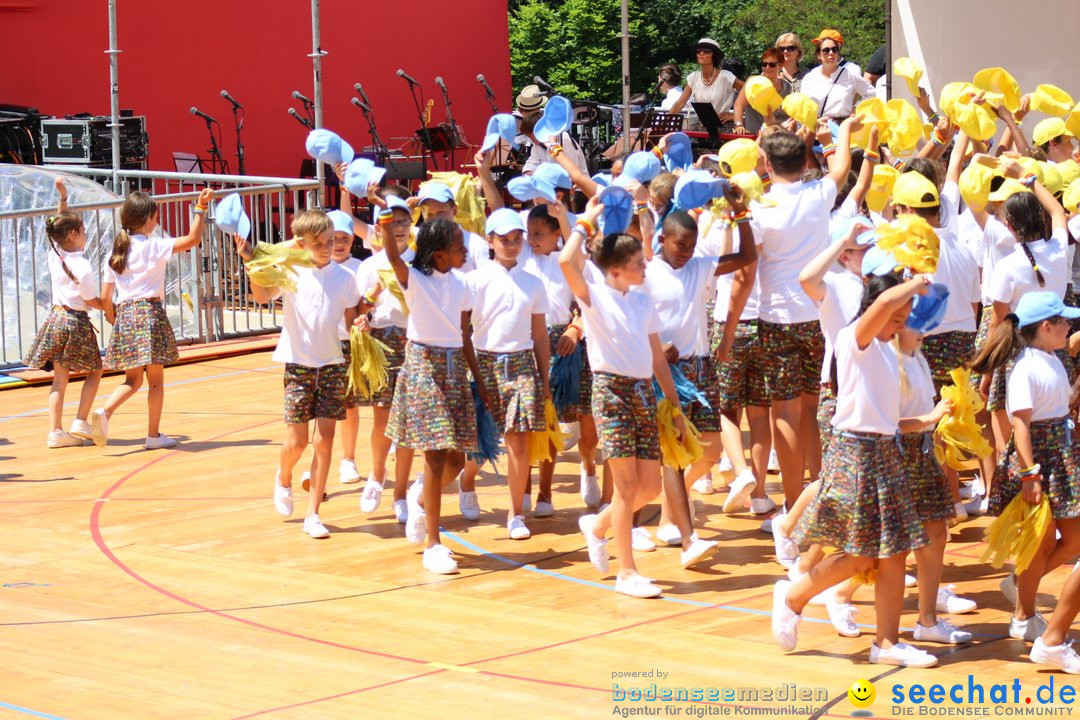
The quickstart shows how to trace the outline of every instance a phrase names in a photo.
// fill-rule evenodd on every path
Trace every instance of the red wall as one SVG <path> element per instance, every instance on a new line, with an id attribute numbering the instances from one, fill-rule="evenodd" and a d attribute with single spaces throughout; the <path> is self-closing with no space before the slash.
<path id="1" fill-rule="evenodd" d="M 236 172 L 235 137 L 230 106 L 218 93 L 225 88 L 246 108 L 244 138 L 247 173 L 295 177 L 305 153 L 303 144 L 307 131 L 286 113 L 288 107 L 302 108 L 290 95 L 293 89 L 313 98 L 311 3 L 306 0 L 219 0 L 203 5 L 167 0 L 117 0 L 121 106 L 147 117 L 152 169 L 173 170 L 172 151 L 194 152 L 205 158 L 209 143 L 203 120 L 189 114 L 191 105 L 217 118 L 222 123 L 223 154 Z M 350 104 L 354 83 L 361 82 L 373 105 L 380 135 L 392 149 L 403 144 L 419 124 L 406 83 L 394 74 L 400 67 L 423 84 L 426 97 L 436 100 L 431 122 L 444 120 L 443 103 L 433 77 L 441 74 L 449 89 L 454 115 L 472 143 L 479 144 L 490 111 L 475 75 L 483 73 L 497 94 L 502 111 L 512 108 L 506 0 L 466 0 L 462 2 L 369 2 L 321 0 L 325 126 L 341 134 L 358 150 L 371 142 L 361 111 Z M 43 114 L 110 113 L 107 0 L 0 0 L 0 25 L 4 30 L 4 66 L 0 74 L 0 102 L 38 107 Z M 458 164 L 472 161 L 459 151 Z"/>

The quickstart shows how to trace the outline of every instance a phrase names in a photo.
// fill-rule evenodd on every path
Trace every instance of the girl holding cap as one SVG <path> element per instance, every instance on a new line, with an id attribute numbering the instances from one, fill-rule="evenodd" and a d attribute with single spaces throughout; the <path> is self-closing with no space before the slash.
<path id="1" fill-rule="evenodd" d="M 671 106 L 669 113 L 681 113 L 688 102 L 710 103 L 722 122 L 730 122 L 733 117 L 731 110 L 736 92 L 742 88 L 742 81 L 738 80 L 731 72 L 721 69 L 720 64 L 723 58 L 723 54 L 718 43 L 710 38 L 701 38 L 695 47 L 696 61 L 701 69 L 689 74 L 681 96 Z"/>
<path id="2" fill-rule="evenodd" d="M 1066 347 L 1070 319 L 1080 317 L 1080 309 L 1065 306 L 1058 294 L 1050 291 L 1027 292 L 997 326 L 970 365 L 977 372 L 1004 371 L 1011 364 L 1007 379 L 1006 406 L 1013 432 L 997 467 L 988 502 L 989 515 L 999 515 L 1018 493 L 1029 503 L 1038 504 L 1045 494 L 1053 515 L 1037 551 L 1024 572 L 1006 577 L 1000 588 L 1016 607 L 1008 629 L 1010 637 L 1036 642 L 1048 625 L 1035 608 L 1037 590 L 1043 574 L 1071 559 L 1080 549 L 1080 444 L 1073 439 L 1073 423 L 1069 409 L 1070 387 L 1067 372 L 1056 353 Z M 1037 656 L 1052 649 L 1040 642 L 1032 652 L 1032 660 L 1038 662 Z"/>
<path id="3" fill-rule="evenodd" d="M 840 32 L 834 29 L 825 29 L 812 41 L 817 47 L 817 54 L 820 65 L 809 71 L 802 80 L 801 91 L 819 104 L 819 117 L 833 118 L 838 120 L 850 116 L 854 108 L 856 96 L 863 97 L 872 97 L 875 93 L 873 85 L 864 79 L 862 71 L 856 64 L 846 61 L 842 55 L 843 37 Z"/>

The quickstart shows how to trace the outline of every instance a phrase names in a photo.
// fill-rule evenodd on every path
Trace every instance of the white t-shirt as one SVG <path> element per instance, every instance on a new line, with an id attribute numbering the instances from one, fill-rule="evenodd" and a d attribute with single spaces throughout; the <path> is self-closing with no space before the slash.
<path id="1" fill-rule="evenodd" d="M 559 137 L 556 144 L 561 144 L 565 156 L 570 159 L 579 170 L 586 175 L 590 175 L 584 153 L 579 144 L 568 132 L 563 132 Z M 545 146 L 538 144 L 533 144 L 528 158 L 522 170 L 523 175 L 531 175 L 542 162 L 555 162 Z"/>
<path id="2" fill-rule="evenodd" d="M 338 264 L 349 272 L 357 284 L 357 289 L 360 296 L 366 291 L 360 287 L 359 275 L 358 275 L 361 264 L 361 260 L 351 256 L 343 262 Z M 338 328 L 338 332 L 339 340 L 350 340 L 350 329 L 345 326 L 344 316 L 341 317 Z"/>
<path id="3" fill-rule="evenodd" d="M 48 265 L 51 278 L 52 303 L 76 310 L 87 310 L 86 301 L 98 298 L 98 291 L 91 265 L 81 251 L 70 253 L 60 250 L 60 255 L 53 251 L 48 252 Z M 62 259 L 74 277 L 75 282 L 65 272 L 61 263 Z"/>
<path id="4" fill-rule="evenodd" d="M 534 346 L 531 330 L 532 315 L 547 315 L 548 304 L 543 282 L 536 276 L 525 271 L 520 262 L 509 270 L 497 262 L 490 262 L 465 277 L 473 296 L 472 326 L 474 347 L 480 351 L 506 353 L 531 350 Z"/>
<path id="5" fill-rule="evenodd" d="M 1069 245 L 1070 260 L 1068 264 L 1071 272 L 1070 281 L 1074 290 L 1080 289 L 1080 268 L 1078 265 L 1076 254 L 1076 244 Z M 1080 214 L 1069 219 L 1067 226 L 1070 234 L 1074 241 L 1080 241 Z"/>
<path id="6" fill-rule="evenodd" d="M 820 381 L 827 384 L 830 380 L 833 348 L 838 333 L 854 319 L 860 306 L 864 288 L 861 278 L 856 274 L 845 269 L 840 269 L 827 272 L 823 279 L 826 287 L 825 295 L 819 307 L 820 323 L 825 342 L 825 352 Z"/>
<path id="7" fill-rule="evenodd" d="M 485 238 L 478 234 L 461 228 L 464 238 L 467 255 L 464 265 L 460 268 L 460 272 L 467 274 L 493 261 L 490 256 L 490 247 Z M 527 242 L 524 247 L 528 247 Z"/>
<path id="8" fill-rule="evenodd" d="M 984 261 L 985 244 L 983 237 L 984 233 L 983 229 L 979 227 L 970 209 L 965 209 L 958 217 L 956 223 L 956 235 L 959 241 L 969 252 L 975 260 L 981 269 Z"/>
<path id="9" fill-rule="evenodd" d="M 127 256 L 127 262 L 124 272 L 118 275 L 112 269 L 107 262 L 102 271 L 102 284 L 115 283 L 117 303 L 138 299 L 163 298 L 164 282 L 168 261 L 173 255 L 174 238 L 148 238 L 144 235 L 130 235 L 131 242 Z"/>
<path id="10" fill-rule="evenodd" d="M 579 302 L 588 341 L 587 350 L 590 367 L 595 372 L 606 372 L 637 379 L 652 378 L 652 351 L 649 336 L 660 331 L 660 320 L 649 295 L 643 292 L 632 290 L 622 293 L 606 284 L 601 276 L 598 282 L 594 282 L 595 275 L 589 274 L 586 279 L 590 299 L 590 303 Z"/>
<path id="11" fill-rule="evenodd" d="M 1054 231 L 1049 239 L 1027 243 L 1028 248 L 1044 279 L 1045 285 L 1038 285 L 1036 273 L 1022 246 L 1018 243 L 1011 253 L 997 262 L 994 268 L 987 294 L 992 302 L 1008 303 L 1011 310 L 1015 308 L 1021 296 L 1028 291 L 1051 291 L 1063 298 L 1071 271 L 1066 262 L 1067 239 L 1064 229 Z"/>
<path id="12" fill-rule="evenodd" d="M 370 327 L 377 328 L 397 327 L 404 329 L 407 325 L 406 315 L 398 299 L 384 287 L 376 299 L 375 307 L 370 311 Z M 378 271 L 392 268 L 383 250 L 362 261 L 357 271 L 358 284 L 361 295 L 366 295 L 382 282 Z M 401 253 L 401 260 L 410 264 L 416 253 L 410 248 Z"/>
<path id="13" fill-rule="evenodd" d="M 355 275 L 342 266 L 332 262 L 321 268 L 299 267 L 295 269 L 296 291 L 282 289 L 283 307 L 282 330 L 272 359 L 277 362 L 289 363 L 315 368 L 344 362 L 338 332 L 338 328 L 347 309 L 358 305 L 360 296 Z"/>
<path id="14" fill-rule="evenodd" d="M 758 277 L 760 288 L 759 318 L 773 323 L 790 324 L 814 321 L 818 318 L 817 308 L 801 288 L 798 277 L 802 269 L 829 245 L 829 221 L 837 190 L 833 181 L 827 177 L 810 182 L 780 183 L 774 182 L 767 196 L 777 203 L 771 208 L 755 202 L 751 224 L 759 248 Z"/>
<path id="15" fill-rule="evenodd" d="M 949 291 L 945 314 L 939 326 L 930 331 L 927 335 L 935 335 L 951 331 L 963 331 L 974 332 L 977 328 L 973 305 L 980 302 L 981 296 L 978 265 L 968 249 L 962 245 L 948 228 L 943 227 L 936 229 L 939 239 L 939 257 L 937 270 L 934 274 L 934 282 L 945 284 Z"/>
<path id="16" fill-rule="evenodd" d="M 739 237 L 737 229 L 732 230 L 731 249 L 725 249 L 724 244 L 726 228 L 723 223 L 715 220 L 705 233 L 709 213 L 703 213 L 699 222 L 699 241 L 695 250 L 695 255 L 719 257 L 730 252 L 737 252 L 739 248 Z M 713 277 L 712 284 L 715 290 L 715 301 L 713 319 L 717 322 L 726 322 L 731 300 L 734 273 L 727 273 Z M 758 320 L 759 302 L 759 283 L 755 275 L 754 284 L 740 317 L 740 321 Z"/>
<path id="17" fill-rule="evenodd" d="M 934 409 L 936 392 L 933 383 L 931 371 L 925 358 L 920 351 L 913 355 L 901 353 L 901 359 L 907 381 L 906 388 L 901 384 L 899 418 L 912 418 L 928 414 Z"/>
<path id="18" fill-rule="evenodd" d="M 1032 409 L 1032 420 L 1058 419 L 1069 414 L 1069 401 L 1071 389 L 1066 370 L 1057 356 L 1028 346 L 1023 350 L 1009 373 L 1007 381 L 1006 409 L 1010 416 L 1018 410 Z"/>
<path id="19" fill-rule="evenodd" d="M 544 286 L 548 307 L 546 318 L 546 324 L 550 326 L 569 324 L 571 317 L 571 307 L 573 300 L 573 296 L 558 262 L 558 251 L 545 255 L 532 255 L 523 264 L 524 270 L 540 279 Z"/>
<path id="20" fill-rule="evenodd" d="M 660 109 L 666 111 L 670 109 L 680 98 L 683 92 L 683 88 L 679 87 L 673 87 L 667 91 L 663 100 L 660 105 Z"/>
<path id="21" fill-rule="evenodd" d="M 812 98 L 822 110 L 819 117 L 846 117 L 850 115 L 855 105 L 855 97 L 872 98 L 875 93 L 874 86 L 865 79 L 859 66 L 850 62 L 844 62 L 834 72 L 833 76 L 826 78 L 820 66 L 813 68 L 801 80 L 801 92 Z"/>
<path id="22" fill-rule="evenodd" d="M 938 218 L 940 227 L 948 229 L 954 235 L 958 235 L 958 221 L 960 202 L 961 198 L 958 185 L 954 182 L 946 182 L 941 189 L 939 199 L 939 214 Z"/>
<path id="23" fill-rule="evenodd" d="M 992 302 L 989 290 L 997 263 L 1012 252 L 1016 247 L 1016 239 L 1006 226 L 994 217 L 989 217 L 983 230 L 981 242 L 981 253 L 983 257 L 982 268 L 982 298 L 984 306 L 989 306 Z"/>
<path id="24" fill-rule="evenodd" d="M 873 433 L 893 435 L 898 431 L 900 392 L 898 376 L 899 360 L 892 344 L 873 339 L 864 350 L 859 350 L 855 337 L 856 323 L 843 328 L 838 334 L 834 348 L 838 369 L 837 403 L 832 425 L 838 431 Z"/>
<path id="25" fill-rule="evenodd" d="M 716 268 L 716 257 L 693 257 L 681 268 L 675 269 L 657 254 L 646 266 L 646 281 L 642 287 L 650 296 L 660 320 L 659 336 L 662 343 L 672 343 L 676 348 L 680 358 L 705 355 L 709 352 L 706 328 L 705 293 L 706 287 Z"/>
<path id="26" fill-rule="evenodd" d="M 464 273 L 453 269 L 443 274 L 433 269 L 431 275 L 424 275 L 410 265 L 408 269 L 408 286 L 403 291 L 410 311 L 407 322 L 406 335 L 408 340 L 430 346 L 449 348 L 462 348 L 461 312 L 472 310 L 474 302 L 472 292 Z"/>
<path id="27" fill-rule="evenodd" d="M 691 101 L 699 103 L 710 103 L 718 115 L 731 110 L 737 93 L 734 86 L 736 78 L 729 70 L 714 70 L 714 76 L 711 84 L 705 85 L 700 70 L 691 72 L 687 78 L 687 85 L 692 89 Z"/>

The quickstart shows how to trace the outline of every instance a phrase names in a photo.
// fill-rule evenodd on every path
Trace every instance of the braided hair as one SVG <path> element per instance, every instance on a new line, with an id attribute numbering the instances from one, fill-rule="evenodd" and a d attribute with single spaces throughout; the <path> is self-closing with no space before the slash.
<path id="1" fill-rule="evenodd" d="M 61 266 L 67 276 L 78 286 L 78 281 L 67 265 L 60 251 L 73 232 L 78 232 L 83 226 L 82 218 L 77 214 L 67 210 L 56 215 L 47 217 L 45 221 L 46 233 L 51 248 L 60 259 Z"/>
<path id="2" fill-rule="evenodd" d="M 1005 219 L 1015 236 L 1033 269 L 1040 287 L 1045 286 L 1045 279 L 1033 255 L 1028 243 L 1044 239 L 1049 236 L 1049 217 L 1036 196 L 1032 193 L 1022 192 L 1011 195 L 1004 203 L 1004 213 Z"/>

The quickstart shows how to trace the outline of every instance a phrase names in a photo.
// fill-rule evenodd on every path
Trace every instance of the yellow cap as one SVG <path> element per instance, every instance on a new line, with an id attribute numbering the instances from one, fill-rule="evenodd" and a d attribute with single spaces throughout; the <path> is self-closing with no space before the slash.
<path id="1" fill-rule="evenodd" d="M 747 79 L 744 85 L 744 90 L 748 102 L 753 109 L 766 118 L 781 107 L 783 100 L 770 79 L 760 75 L 756 75 Z"/>
<path id="2" fill-rule="evenodd" d="M 1076 212 L 1080 203 L 1080 180 L 1075 180 L 1067 186 L 1062 197 L 1064 207 L 1070 212 Z"/>
<path id="3" fill-rule="evenodd" d="M 1007 177 L 999 188 L 989 194 L 988 200 L 992 202 L 1002 202 L 1008 199 L 1012 195 L 1021 192 L 1031 192 L 1030 189 L 1015 179 Z"/>
<path id="4" fill-rule="evenodd" d="M 958 186 L 962 197 L 966 205 L 976 210 L 982 210 L 986 206 L 990 192 L 990 186 L 994 173 L 993 169 L 985 165 L 974 163 L 970 163 L 959 176 Z"/>
<path id="5" fill-rule="evenodd" d="M 889 140 L 890 128 L 890 115 L 886 103 L 877 97 L 862 100 L 855 108 L 855 114 L 862 117 L 862 127 L 851 135 L 850 145 L 868 149 L 871 127 L 878 126 L 878 144 L 887 144 Z"/>
<path id="6" fill-rule="evenodd" d="M 997 129 L 997 118 L 990 108 L 988 103 L 979 104 L 973 101 L 973 96 L 965 95 L 957 99 L 954 107 L 955 115 L 954 122 L 966 133 L 969 138 L 976 140 L 987 140 L 994 136 Z"/>
<path id="7" fill-rule="evenodd" d="M 1074 137 L 1080 137 L 1080 103 L 1078 103 L 1071 111 L 1065 119 L 1066 128 L 1072 133 Z"/>
<path id="8" fill-rule="evenodd" d="M 1051 117 L 1038 122 L 1032 132 L 1032 136 L 1035 144 L 1040 146 L 1048 143 L 1055 138 L 1064 135 L 1075 138 L 1075 134 L 1067 126 L 1065 120 L 1059 117 Z"/>
<path id="9" fill-rule="evenodd" d="M 888 101 L 886 108 L 890 120 L 888 144 L 893 153 L 900 156 L 906 156 L 916 149 L 919 141 L 923 136 L 923 125 L 921 117 L 915 107 L 905 99 L 895 98 Z"/>
<path id="10" fill-rule="evenodd" d="M 753 140 L 748 138 L 741 138 L 725 142 L 717 152 L 718 161 L 724 175 L 729 176 L 744 172 L 753 171 L 758 166 L 759 150 L 757 143 Z"/>
<path id="11" fill-rule="evenodd" d="M 943 87 L 940 94 L 939 105 L 942 112 L 955 122 L 955 105 L 958 99 L 965 96 L 977 94 L 978 90 L 972 83 L 959 82 L 950 82 Z"/>
<path id="12" fill-rule="evenodd" d="M 1076 180 L 1080 178 L 1080 165 L 1070 158 L 1057 164 L 1056 167 L 1061 176 L 1064 188 Z"/>
<path id="13" fill-rule="evenodd" d="M 1024 168 L 1025 173 L 1035 174 L 1037 179 L 1040 183 L 1045 185 L 1044 178 L 1043 167 L 1041 163 L 1033 158 L 1025 156 L 1016 157 L 1016 161 Z"/>
<path id="14" fill-rule="evenodd" d="M 783 98 L 782 108 L 785 113 L 805 127 L 816 128 L 817 124 L 819 109 L 818 103 L 804 93 L 794 92 Z"/>
<path id="15" fill-rule="evenodd" d="M 908 171 L 901 174 L 895 181 L 892 192 L 892 198 L 894 205 L 901 205 L 912 208 L 922 208 L 938 206 L 940 202 L 938 191 L 934 183 L 921 174 L 915 171 Z"/>
<path id="16" fill-rule="evenodd" d="M 1064 118 L 1068 115 L 1074 106 L 1074 102 L 1069 94 L 1056 86 L 1049 84 L 1039 84 L 1031 97 L 1031 109 L 1050 115 Z"/>
<path id="17" fill-rule="evenodd" d="M 874 212 L 881 213 L 888 202 L 899 173 L 895 168 L 887 164 L 879 164 L 874 167 L 872 181 L 866 195 L 866 203 L 868 208 Z"/>
<path id="18" fill-rule="evenodd" d="M 981 90 L 988 91 L 987 99 L 993 103 L 997 100 L 988 93 L 996 93 L 1003 96 L 1001 101 L 1009 111 L 1015 113 L 1019 108 L 1021 93 L 1019 86 L 1014 77 L 1003 68 L 999 67 L 994 67 L 981 70 L 974 77 L 973 84 Z"/>
<path id="19" fill-rule="evenodd" d="M 895 60 L 893 64 L 893 71 L 895 76 L 904 78 L 910 92 L 916 98 L 920 96 L 918 85 L 925 71 L 916 61 L 909 57 L 903 57 Z"/>
<path id="20" fill-rule="evenodd" d="M 1052 195 L 1056 195 L 1064 190 L 1064 183 L 1062 177 L 1055 164 L 1042 161 L 1038 161 L 1042 172 L 1042 176 L 1040 181 Z"/>
<path id="21" fill-rule="evenodd" d="M 754 171 L 748 171 L 735 174 L 730 178 L 731 183 L 735 185 L 741 189 L 747 202 L 752 201 L 759 202 L 766 205 L 775 205 L 775 201 L 772 201 L 768 198 L 764 197 L 765 193 L 764 187 L 760 176 Z"/>

